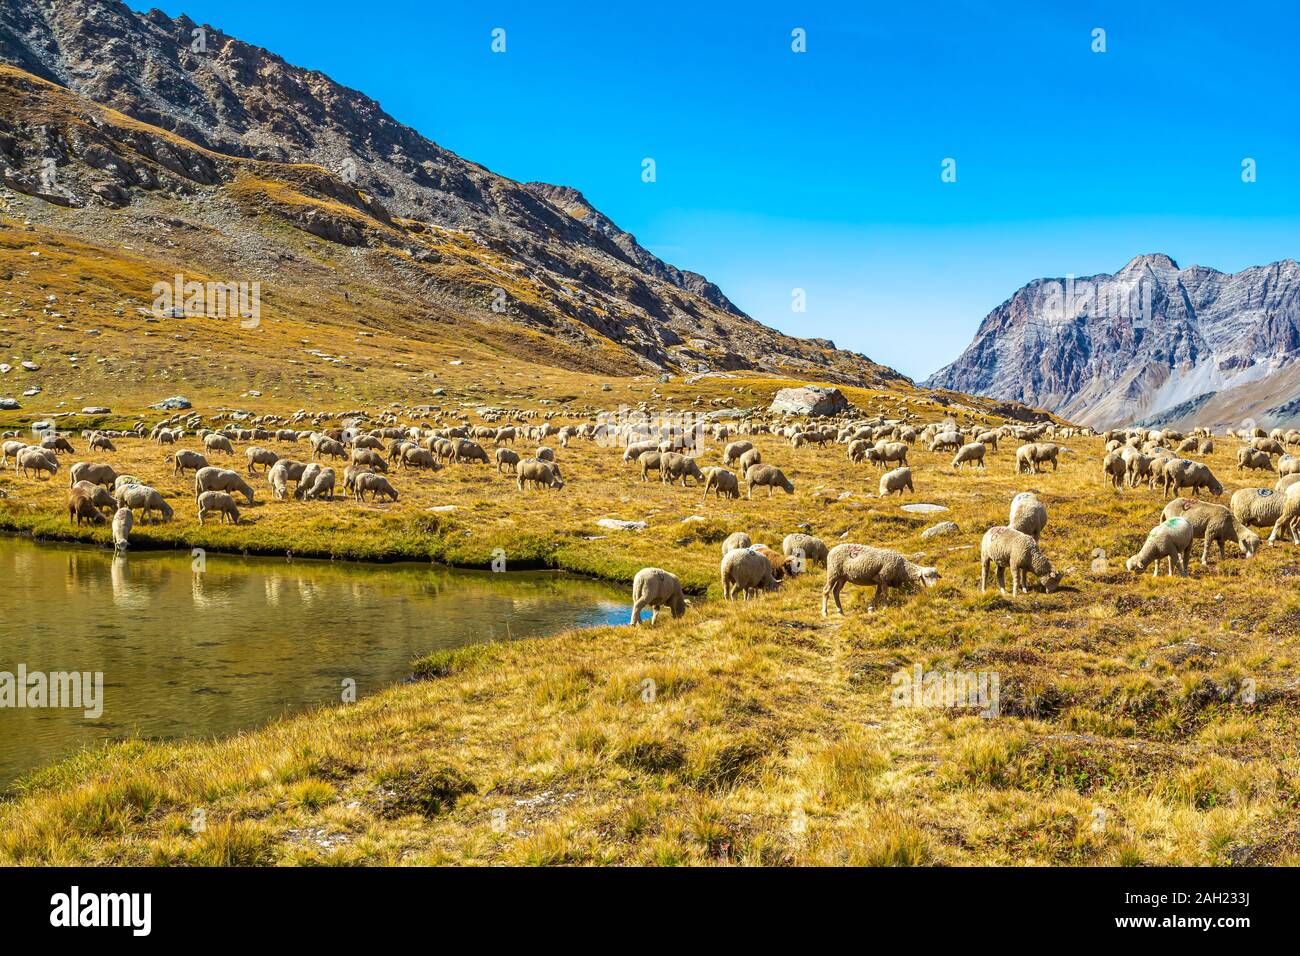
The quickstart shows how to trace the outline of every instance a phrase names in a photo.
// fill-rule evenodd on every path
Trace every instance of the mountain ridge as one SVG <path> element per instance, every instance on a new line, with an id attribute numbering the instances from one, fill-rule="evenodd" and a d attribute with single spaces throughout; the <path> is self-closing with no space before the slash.
<path id="1" fill-rule="evenodd" d="M 1300 393 L 1295 371 L 1300 353 L 1300 263 L 1290 258 L 1229 274 L 1200 264 L 1183 267 L 1163 252 L 1137 255 L 1115 273 L 1033 279 L 983 318 L 969 347 L 954 361 L 924 380 L 923 387 L 946 388 L 1044 407 L 1077 422 L 1102 427 L 1154 419 L 1170 425 L 1238 426 L 1248 416 L 1279 418 L 1281 409 Z M 1187 410 L 1171 419 L 1165 413 L 1182 405 Z"/>
<path id="2" fill-rule="evenodd" d="M 134 12 L 116 0 L 15 0 L 0 10 L 0 61 L 218 156 L 199 163 L 198 179 L 175 158 L 191 152 L 156 135 L 148 164 L 114 150 L 154 134 L 118 129 L 109 136 L 90 108 L 61 111 L 65 128 L 45 121 L 33 99 L 49 98 L 48 91 L 27 87 L 21 93 L 31 124 L 0 130 L 0 158 L 8 187 L 55 205 L 141 211 L 142 199 L 215 194 L 214 203 L 233 198 L 251 218 L 270 212 L 311 235 L 355 250 L 395 250 L 417 262 L 384 269 L 385 280 L 410 284 L 411 303 L 462 321 L 509 322 L 561 339 L 581 366 L 583 353 L 608 342 L 627 351 L 629 368 L 688 373 L 744 369 L 870 386 L 911 381 L 895 371 L 822 339 L 797 339 L 755 322 L 706 277 L 661 261 L 571 187 L 515 183 L 451 152 L 388 115 L 372 98 L 185 16 Z M 237 228 L 223 210 L 201 210 L 191 204 L 178 219 L 208 227 Z M 42 163 L 56 163 L 61 190 L 40 189 Z M 253 271 L 232 252 L 230 269 Z M 13 111 L 20 93 L 11 80 L 8 94 Z M 248 184 L 252 171 L 271 185 Z M 505 271 L 509 281 L 492 282 L 493 273 Z M 436 288 L 436 302 L 421 301 Z"/>

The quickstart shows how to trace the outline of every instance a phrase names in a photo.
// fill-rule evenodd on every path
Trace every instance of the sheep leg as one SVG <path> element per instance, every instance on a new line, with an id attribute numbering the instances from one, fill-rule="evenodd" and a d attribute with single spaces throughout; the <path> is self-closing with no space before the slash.
<path id="1" fill-rule="evenodd" d="M 981 593 L 985 593 L 987 588 L 987 581 L 989 565 L 990 563 L 988 558 L 982 558 L 981 563 L 981 580 L 980 585 Z"/>
<path id="2" fill-rule="evenodd" d="M 869 609 L 874 611 L 885 604 L 887 600 L 889 587 L 887 582 L 882 581 L 877 584 L 876 591 L 869 605 Z"/>
<path id="3" fill-rule="evenodd" d="M 1005 595 L 1006 591 L 1005 568 L 999 564 L 997 565 L 996 576 L 997 583 L 1001 594 Z"/>

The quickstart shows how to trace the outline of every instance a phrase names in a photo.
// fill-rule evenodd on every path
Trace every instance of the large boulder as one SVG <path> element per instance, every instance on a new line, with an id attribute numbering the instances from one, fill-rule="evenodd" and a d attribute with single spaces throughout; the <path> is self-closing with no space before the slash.
<path id="1" fill-rule="evenodd" d="M 184 410 L 189 409 L 193 406 L 188 399 L 182 396 L 172 396 L 150 406 L 152 408 L 166 410 Z"/>
<path id="2" fill-rule="evenodd" d="M 807 416 L 832 416 L 850 407 L 848 401 L 837 388 L 809 385 L 799 387 L 782 389 L 777 392 L 768 412 Z"/>

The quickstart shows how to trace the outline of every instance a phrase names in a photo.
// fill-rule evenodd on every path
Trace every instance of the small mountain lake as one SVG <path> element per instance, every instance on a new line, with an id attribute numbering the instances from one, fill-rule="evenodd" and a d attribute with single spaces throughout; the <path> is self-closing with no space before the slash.
<path id="1" fill-rule="evenodd" d="M 41 543 L 0 534 L 0 790 L 26 772 L 100 742 L 137 736 L 161 739 L 222 735 L 257 727 L 271 719 L 316 705 L 340 703 L 348 680 L 359 698 L 410 677 L 413 660 L 430 652 L 482 642 L 540 636 L 572 628 L 627 622 L 631 610 L 627 590 L 556 572 L 477 572 L 408 564 L 381 566 L 208 554 L 203 571 L 195 570 L 188 552 L 136 552 L 122 558 L 93 547 Z M 90 719 L 84 707 L 16 707 L 20 673 L 27 673 L 27 701 L 42 675 L 102 672 L 101 715 Z M 78 700 L 94 705 L 91 680 Z M 52 676 L 47 704 L 57 703 Z M 64 702 L 73 686 L 63 682 Z"/>

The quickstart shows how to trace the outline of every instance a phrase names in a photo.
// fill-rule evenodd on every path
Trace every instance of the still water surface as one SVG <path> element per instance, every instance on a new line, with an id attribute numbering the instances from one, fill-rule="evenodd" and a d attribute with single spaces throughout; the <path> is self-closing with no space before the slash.
<path id="1" fill-rule="evenodd" d="M 229 734 L 316 704 L 340 702 L 344 680 L 354 680 L 358 698 L 409 677 L 412 660 L 429 652 L 481 642 L 539 636 L 570 628 L 626 622 L 631 609 L 623 589 L 551 572 L 489 573 L 410 565 L 374 566 L 208 554 L 204 572 L 195 572 L 185 552 L 134 553 L 124 558 L 89 547 L 46 544 L 0 534 L 0 681 L 24 664 L 28 672 L 103 672 L 103 714 L 88 720 L 81 709 L 0 707 L 0 789 L 20 774 L 98 742 L 126 737 L 173 738 Z"/>

